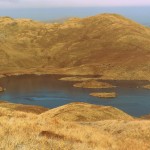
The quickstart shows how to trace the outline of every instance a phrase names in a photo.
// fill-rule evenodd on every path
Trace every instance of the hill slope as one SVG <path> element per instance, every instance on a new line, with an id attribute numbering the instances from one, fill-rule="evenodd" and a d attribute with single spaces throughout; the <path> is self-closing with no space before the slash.
<path id="1" fill-rule="evenodd" d="M 109 119 L 114 120 L 132 120 L 133 118 L 120 110 L 117 109 L 110 106 L 99 106 L 90 104 L 82 103 L 73 103 L 66 105 L 56 108 L 49 110 L 51 111 L 46 111 L 46 112 L 41 114 L 41 119 L 44 118 L 54 118 L 58 119 L 60 118 L 65 121 L 86 121 L 84 122 L 92 121 L 109 120 Z"/>
<path id="2" fill-rule="evenodd" d="M 116 14 L 103 14 L 82 19 L 76 18 L 69 19 L 69 20 L 62 24 L 55 23 L 53 24 L 49 24 L 37 22 L 27 19 L 14 19 L 7 17 L 1 17 L 0 20 L 0 69 L 1 73 L 16 71 L 27 70 L 35 68 L 35 70 L 55 73 L 76 74 L 99 74 L 103 75 L 103 78 L 126 79 L 150 79 L 148 75 L 150 72 L 150 28 L 145 27 L 121 16 Z M 54 68 L 52 70 L 46 68 Z"/>
<path id="3" fill-rule="evenodd" d="M 23 149 L 42 150 L 40 149 L 49 150 L 109 150 L 107 149 L 116 150 L 138 150 L 136 149 L 144 150 L 148 150 L 150 146 L 150 121 L 146 120 L 139 119 L 133 118 L 127 114 L 119 110 L 112 107 L 100 106 L 93 105 L 84 103 L 74 103 L 70 104 L 46 111 L 46 109 L 35 106 L 25 106 L 25 110 L 17 109 L 22 107 L 21 105 L 9 104 L 10 103 L 0 102 L 0 143 L 1 143 L 0 147 L 5 150 L 9 149 L 14 150 L 19 149 Z M 41 112 L 39 113 L 35 112 L 36 108 Z M 41 115 L 42 110 L 43 112 Z"/>

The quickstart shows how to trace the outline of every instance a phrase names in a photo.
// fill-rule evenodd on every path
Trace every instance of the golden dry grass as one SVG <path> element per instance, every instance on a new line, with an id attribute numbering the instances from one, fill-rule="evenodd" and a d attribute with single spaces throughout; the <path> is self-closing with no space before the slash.
<path id="1" fill-rule="evenodd" d="M 15 104 L 4 101 L 0 101 L 0 108 L 7 108 L 11 110 L 12 111 L 18 111 L 25 112 L 29 113 L 40 114 L 48 110 L 48 108 L 46 108 L 38 106 L 34 106 L 19 104 Z"/>
<path id="2" fill-rule="evenodd" d="M 149 139 L 150 141 L 150 121 L 145 120 L 135 119 L 131 117 L 123 112 L 111 107 L 107 107 L 99 106 L 83 103 L 73 103 L 67 105 L 50 110 L 40 115 L 31 113 L 27 113 L 10 109 L 4 107 L 0 107 L 0 148 L 6 150 L 32 150 L 82 150 L 132 150 L 138 150 L 136 149 L 144 150 L 148 150 L 150 147 Z M 69 116 L 78 115 L 78 111 L 79 112 L 84 115 L 84 112 L 87 118 L 89 114 L 95 116 L 94 114 L 97 109 L 100 111 L 96 115 L 101 114 L 101 118 L 94 120 L 90 118 L 86 120 L 75 120 L 70 119 L 63 117 L 63 113 L 67 113 L 71 115 Z M 56 110 L 60 111 L 58 117 L 49 116 L 50 112 L 56 114 Z M 73 114 L 67 110 L 72 108 L 75 109 L 77 114 Z M 107 116 L 110 116 L 110 114 L 115 117 L 111 117 L 108 120 Z M 91 111 L 86 115 L 86 111 Z M 63 110 L 64 107 L 67 111 Z"/>
<path id="3" fill-rule="evenodd" d="M 43 74 L 48 73 L 79 75 L 103 75 L 101 79 L 150 79 L 150 60 L 149 52 L 150 48 L 150 29 L 134 22 L 119 15 L 113 14 L 104 14 L 82 19 L 71 19 L 62 24 L 49 24 L 37 22 L 27 19 L 15 19 L 8 17 L 0 17 L 0 43 L 0 78 L 6 76 L 25 74 Z M 150 121 L 142 119 L 135 118 L 113 107 L 99 106 L 82 103 L 73 103 L 50 110 L 41 107 L 12 104 L 4 102 L 0 102 L 0 149 L 5 150 L 139 150 L 150 150 Z M 74 78 L 73 80 L 90 80 L 88 79 Z"/>
<path id="4" fill-rule="evenodd" d="M 0 33 L 1 31 L 0 39 L 1 43 L 0 50 L 0 74 L 11 75 L 11 74 L 28 73 L 34 73 L 38 74 L 45 73 L 70 74 L 75 75 L 103 75 L 102 79 L 144 79 L 150 79 L 149 73 L 150 59 L 149 51 L 150 47 L 150 29 L 123 17 L 115 14 L 103 14 L 81 19 L 71 19 L 63 23 L 64 24 L 58 23 L 50 24 L 38 22 L 28 19 L 15 19 L 7 17 L 0 17 Z"/>
<path id="5" fill-rule="evenodd" d="M 132 117 L 121 111 L 117 109 L 110 106 L 100 106 L 89 104 L 83 103 L 79 103 L 75 102 L 77 103 L 73 103 L 56 108 L 52 109 L 51 110 L 41 114 L 39 117 L 41 118 L 39 119 L 46 118 L 54 118 L 58 119 L 60 118 L 65 121 L 82 121 L 86 122 L 104 120 L 115 119 L 119 119 L 132 120 Z"/>

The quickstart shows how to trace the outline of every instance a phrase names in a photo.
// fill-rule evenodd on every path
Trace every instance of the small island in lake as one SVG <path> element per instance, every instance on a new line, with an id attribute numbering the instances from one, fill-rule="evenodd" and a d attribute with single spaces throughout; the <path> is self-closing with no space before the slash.
<path id="1" fill-rule="evenodd" d="M 148 89 L 150 89 L 150 84 L 148 85 L 143 86 L 143 88 Z"/>
<path id="2" fill-rule="evenodd" d="M 98 93 L 94 92 L 96 93 L 91 93 L 90 95 L 95 97 L 104 98 L 114 98 L 118 95 L 114 92 L 109 92 L 111 93 L 102 92 Z"/>
<path id="3" fill-rule="evenodd" d="M 101 82 L 93 80 L 89 80 L 91 81 L 80 82 L 82 83 L 77 83 L 73 85 L 74 87 L 83 88 L 113 88 L 117 87 L 105 82 Z"/>
<path id="4" fill-rule="evenodd" d="M 0 87 L 0 92 L 2 92 L 6 90 L 5 88 Z"/>

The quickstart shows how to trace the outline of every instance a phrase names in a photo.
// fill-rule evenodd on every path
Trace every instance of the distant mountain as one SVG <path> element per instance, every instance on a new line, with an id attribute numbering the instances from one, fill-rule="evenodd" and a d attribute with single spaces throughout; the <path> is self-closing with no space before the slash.
<path id="1" fill-rule="evenodd" d="M 63 23 L 50 23 L 52 24 L 38 22 L 28 19 L 15 19 L 7 17 L 0 17 L 0 68 L 1 74 L 8 72 L 18 72 L 22 70 L 26 70 L 32 69 L 40 71 L 41 70 L 45 72 L 72 74 L 84 74 L 103 75 L 103 78 L 112 79 L 150 79 L 150 29 L 128 19 L 116 14 L 103 14 L 82 19 L 76 18 L 69 19 Z M 54 69 L 47 69 L 52 68 Z"/>

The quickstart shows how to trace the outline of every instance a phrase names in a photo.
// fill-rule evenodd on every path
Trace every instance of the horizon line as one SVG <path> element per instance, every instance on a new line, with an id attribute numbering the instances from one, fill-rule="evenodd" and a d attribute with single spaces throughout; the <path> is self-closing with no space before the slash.
<path id="1" fill-rule="evenodd" d="M 71 8 L 69 9 L 74 8 L 124 8 L 129 7 L 127 8 L 132 7 L 137 8 L 146 7 L 150 7 L 150 5 L 141 5 L 143 6 L 137 5 L 131 5 L 127 6 L 129 5 L 124 6 L 120 5 L 121 6 L 54 6 L 48 7 L 50 6 L 46 7 L 3 7 L 1 8 L 0 6 L 0 9 L 48 9 L 63 8 Z"/>

